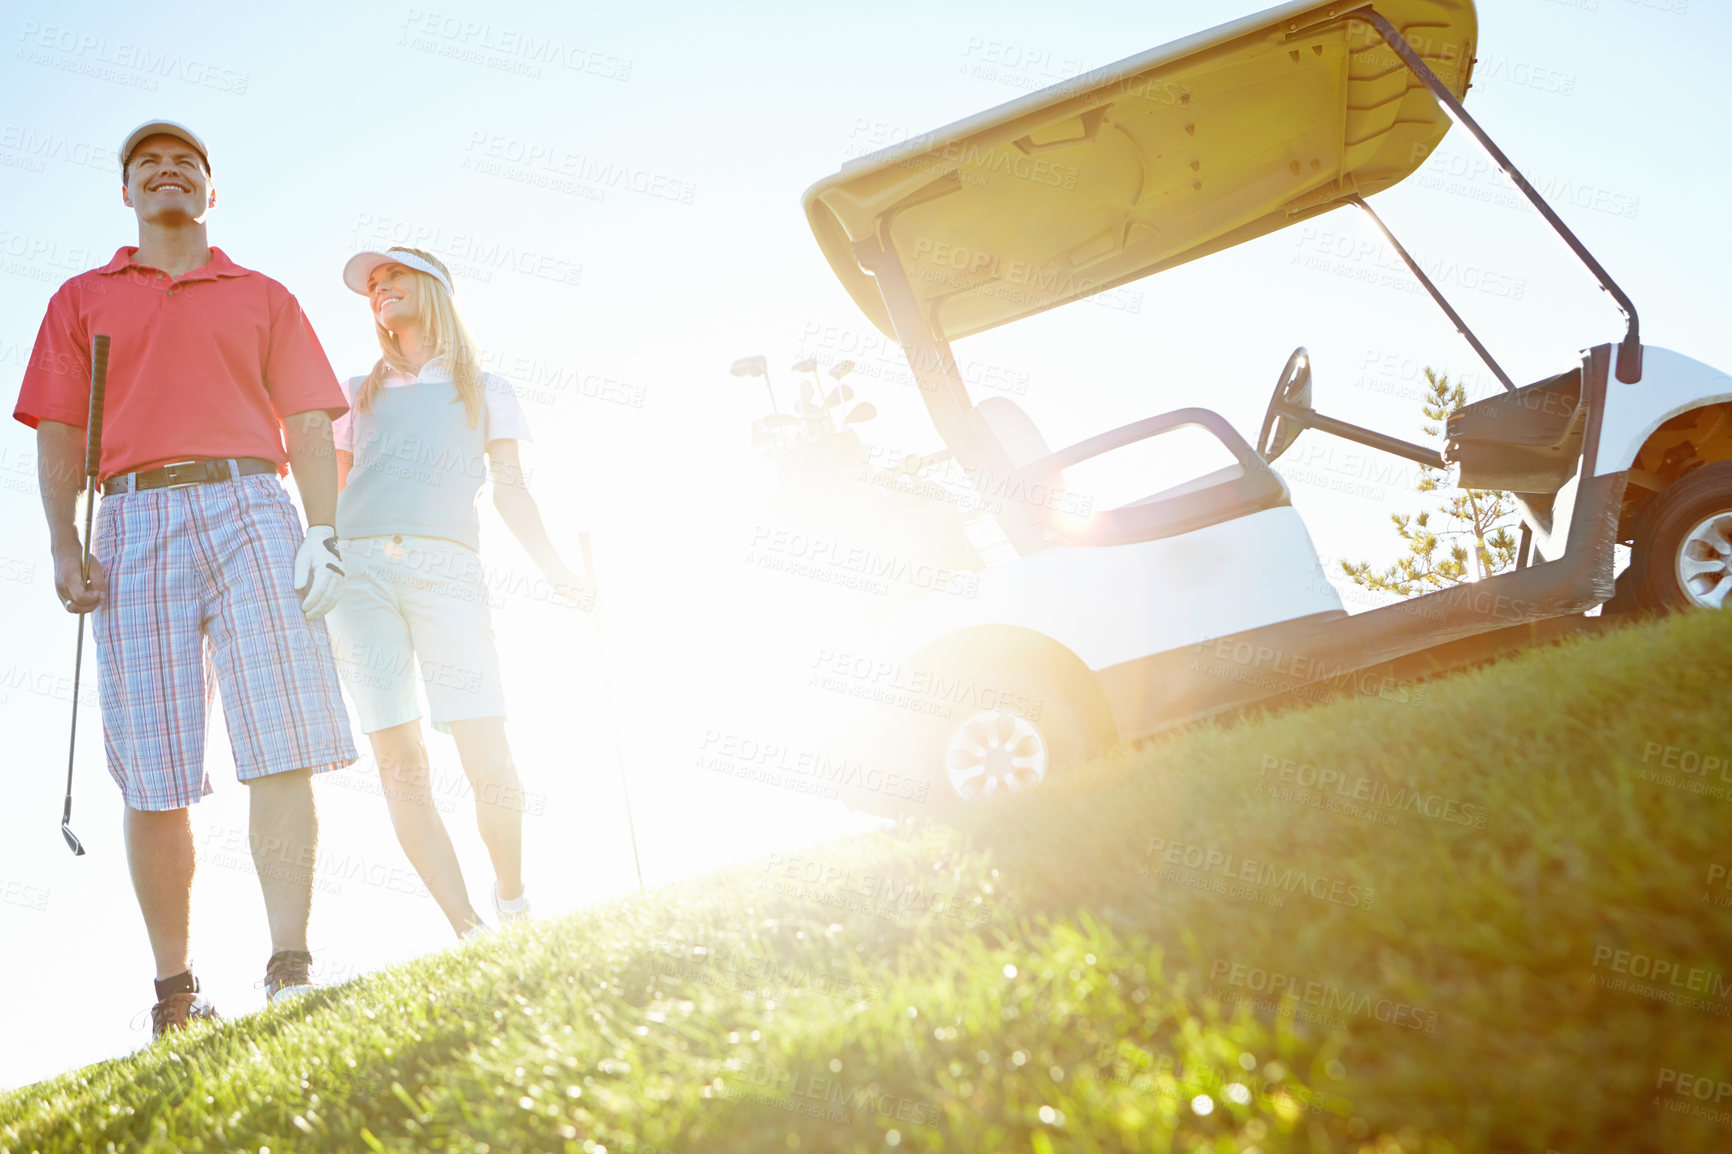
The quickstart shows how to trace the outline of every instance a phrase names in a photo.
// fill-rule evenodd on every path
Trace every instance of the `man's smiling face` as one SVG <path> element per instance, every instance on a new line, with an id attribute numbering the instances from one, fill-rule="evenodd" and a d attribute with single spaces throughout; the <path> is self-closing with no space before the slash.
<path id="1" fill-rule="evenodd" d="M 123 188 L 123 202 L 134 209 L 142 222 L 160 224 L 201 221 L 215 203 L 214 188 L 202 157 L 189 143 L 173 135 L 157 134 L 146 138 L 137 145 L 127 163 Z"/>

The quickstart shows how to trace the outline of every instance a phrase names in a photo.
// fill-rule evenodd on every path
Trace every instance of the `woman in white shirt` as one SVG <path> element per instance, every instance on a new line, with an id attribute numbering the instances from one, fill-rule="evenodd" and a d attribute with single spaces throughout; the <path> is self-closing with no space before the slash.
<path id="1" fill-rule="evenodd" d="M 451 274 L 436 257 L 414 248 L 358 253 L 344 267 L 344 284 L 369 299 L 382 355 L 368 375 L 345 382 L 352 409 L 334 425 L 339 481 L 337 528 L 347 576 L 342 600 L 329 617 L 338 667 L 378 762 L 384 794 L 399 842 L 456 932 L 466 937 L 486 927 L 471 903 L 450 838 L 434 806 L 414 681 L 421 676 L 435 729 L 452 734 L 474 794 L 478 826 L 496 873 L 492 903 L 502 924 L 529 912 L 521 874 L 523 793 L 504 731 L 505 705 L 479 548 L 478 497 L 484 477 L 493 480 L 493 504 L 559 595 L 579 603 L 590 589 L 557 555 L 521 472 L 518 441 L 530 439 L 523 411 L 507 380 L 481 371 L 477 350 L 455 310 Z"/>

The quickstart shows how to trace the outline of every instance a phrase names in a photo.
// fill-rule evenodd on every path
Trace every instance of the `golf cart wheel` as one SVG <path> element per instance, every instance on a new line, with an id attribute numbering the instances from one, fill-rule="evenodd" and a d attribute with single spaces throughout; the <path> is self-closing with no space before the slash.
<path id="1" fill-rule="evenodd" d="M 1666 611 L 1695 608 L 1732 609 L 1732 460 L 1704 466 L 1685 475 L 1660 494 L 1648 508 L 1634 545 L 1631 582 L 1638 606 L 1645 610 Z"/>
<path id="2" fill-rule="evenodd" d="M 973 681 L 997 689 L 996 700 L 959 704 L 934 732 L 932 795 L 951 807 L 969 806 L 1038 788 L 1055 776 L 1105 749 L 1112 741 L 1113 728 L 1109 713 L 1095 686 L 1065 684 L 1069 680 L 1031 671 L 984 672 Z"/>
<path id="3" fill-rule="evenodd" d="M 1052 763 L 1052 751 L 1039 724 L 1017 713 L 997 710 L 972 713 L 953 729 L 945 750 L 944 768 L 948 784 L 959 801 L 972 802 L 1003 793 L 1016 793 L 1035 787 L 1045 780 Z"/>

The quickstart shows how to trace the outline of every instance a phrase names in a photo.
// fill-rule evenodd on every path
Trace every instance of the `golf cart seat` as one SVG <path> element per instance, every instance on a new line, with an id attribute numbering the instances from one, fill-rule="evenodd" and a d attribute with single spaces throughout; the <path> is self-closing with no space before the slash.
<path id="1" fill-rule="evenodd" d="M 1054 545 L 1116 545 L 1161 539 L 1291 502 L 1286 485 L 1221 416 L 1198 407 L 1175 410 L 1111 430 L 1054 453 L 1024 410 L 1005 397 L 990 397 L 970 409 L 965 427 L 981 468 L 975 483 L 983 497 L 996 500 L 995 516 L 1017 552 L 1026 554 Z M 1118 448 L 1186 426 L 1201 427 L 1216 437 L 1235 458 L 1235 463 L 1109 510 L 1090 510 L 1078 517 L 1071 495 L 1064 491 L 1063 470 Z"/>
<path id="2" fill-rule="evenodd" d="M 1447 425 L 1446 459 L 1461 466 L 1460 485 L 1465 488 L 1498 489 L 1537 494 L 1555 494 L 1574 473 L 1583 442 L 1587 408 L 1582 402 L 1582 374 L 1580 368 L 1467 405 L 1450 416 Z"/>

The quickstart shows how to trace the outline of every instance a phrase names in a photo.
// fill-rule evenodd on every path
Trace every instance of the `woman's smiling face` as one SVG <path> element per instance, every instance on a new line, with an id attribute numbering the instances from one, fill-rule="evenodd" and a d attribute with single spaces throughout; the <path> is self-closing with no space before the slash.
<path id="1" fill-rule="evenodd" d="M 413 324 L 419 309 L 419 280 L 406 266 L 393 262 L 378 265 L 368 277 L 368 295 L 376 321 L 388 331 L 396 332 L 402 326 Z"/>

